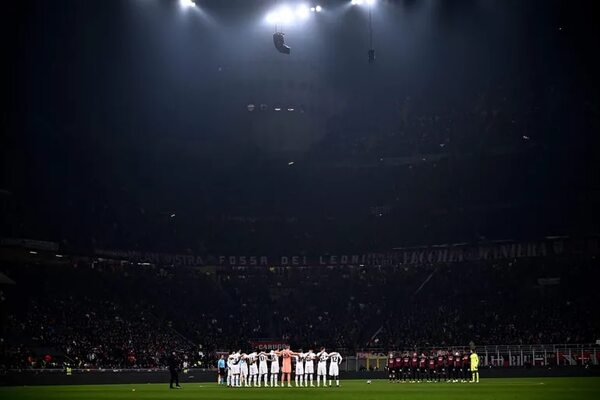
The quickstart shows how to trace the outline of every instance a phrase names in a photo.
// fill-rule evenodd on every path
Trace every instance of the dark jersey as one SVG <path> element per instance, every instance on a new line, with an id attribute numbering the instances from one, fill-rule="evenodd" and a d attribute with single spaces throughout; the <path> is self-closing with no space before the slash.
<path id="1" fill-rule="evenodd" d="M 449 354 L 447 358 L 447 363 L 449 367 L 455 366 L 454 365 L 454 356 L 451 354 Z"/>
<path id="2" fill-rule="evenodd" d="M 462 358 L 463 367 L 468 367 L 470 362 L 470 358 L 468 354 L 464 354 Z"/>
<path id="3" fill-rule="evenodd" d="M 394 360 L 394 368 L 398 369 L 401 368 L 402 368 L 402 358 L 400 357 L 396 357 Z"/>
<path id="4" fill-rule="evenodd" d="M 387 365 L 388 369 L 390 369 L 390 370 L 395 368 L 395 359 L 393 358 L 388 358 Z"/>
<path id="5" fill-rule="evenodd" d="M 437 366 L 439 367 L 443 367 L 445 364 L 444 360 L 445 361 L 443 356 L 438 356 L 437 359 Z"/>
<path id="6" fill-rule="evenodd" d="M 411 366 L 413 367 L 417 367 L 418 365 L 418 359 L 415 355 L 415 357 L 412 357 L 411 362 Z"/>
<path id="7" fill-rule="evenodd" d="M 459 356 L 455 356 L 454 362 L 454 366 L 457 368 L 462 368 L 462 358 Z"/>
<path id="8" fill-rule="evenodd" d="M 410 365 L 410 358 L 408 357 L 404 357 L 403 360 L 403 367 L 409 367 Z"/>
<path id="9" fill-rule="evenodd" d="M 430 369 L 435 369 L 435 359 L 434 357 L 430 357 L 428 361 L 429 370 Z"/>
<path id="10" fill-rule="evenodd" d="M 426 368 L 427 363 L 427 359 L 425 357 L 421 357 L 419 360 L 419 368 L 423 368 L 422 369 Z"/>

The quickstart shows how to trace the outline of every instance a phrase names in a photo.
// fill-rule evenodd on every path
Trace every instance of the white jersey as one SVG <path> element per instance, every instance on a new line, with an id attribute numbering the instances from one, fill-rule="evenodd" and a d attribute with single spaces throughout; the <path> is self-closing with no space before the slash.
<path id="1" fill-rule="evenodd" d="M 226 364 L 227 364 L 227 371 L 228 375 L 232 375 L 233 373 L 233 365 L 234 355 L 232 354 L 228 356 Z"/>
<path id="2" fill-rule="evenodd" d="M 257 375 L 258 373 L 257 358 L 257 354 L 258 353 L 254 352 L 248 355 L 249 370 L 249 374 L 252 375 Z"/>
<path id="3" fill-rule="evenodd" d="M 232 374 L 238 374 L 240 373 L 239 362 L 241 358 L 241 355 L 238 353 L 234 353 L 236 354 L 233 354 L 232 364 L 231 369 L 232 367 Z"/>
<path id="4" fill-rule="evenodd" d="M 318 362 L 317 367 L 317 375 L 323 375 L 323 376 L 327 375 L 327 361 L 329 357 L 328 353 L 324 351 L 317 353 Z"/>
<path id="5" fill-rule="evenodd" d="M 263 375 L 264 374 L 268 374 L 268 367 L 267 363 L 268 357 L 267 353 L 262 352 L 258 354 L 259 364 L 259 374 Z"/>
<path id="6" fill-rule="evenodd" d="M 271 358 L 271 363 L 270 370 L 271 374 L 278 374 L 279 372 L 279 366 L 278 355 L 273 351 L 272 350 L 269 354 Z"/>
<path id="7" fill-rule="evenodd" d="M 295 374 L 298 375 L 303 375 L 304 373 L 304 360 L 306 356 L 306 354 L 304 353 L 300 353 L 296 356 L 294 356 L 296 364 L 295 365 Z"/>
<path id="8" fill-rule="evenodd" d="M 314 374 L 314 361 L 316 357 L 315 353 L 311 352 L 307 352 L 309 353 L 305 353 L 305 364 L 304 368 L 305 370 L 305 374 Z"/>
<path id="9" fill-rule="evenodd" d="M 329 366 L 329 375 L 332 376 L 339 376 L 339 364 L 341 364 L 342 360 L 342 356 L 337 352 L 333 352 L 329 354 L 330 365 Z"/>
<path id="10" fill-rule="evenodd" d="M 240 374 L 244 376 L 248 376 L 249 371 L 248 368 L 248 364 L 246 360 L 242 358 L 239 363 Z"/>

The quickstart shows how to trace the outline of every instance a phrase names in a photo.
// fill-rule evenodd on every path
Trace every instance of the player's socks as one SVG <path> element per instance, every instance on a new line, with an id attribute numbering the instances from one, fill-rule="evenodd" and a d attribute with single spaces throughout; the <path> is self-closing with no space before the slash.
<path id="1" fill-rule="evenodd" d="M 303 384 L 303 375 L 301 375 L 299 376 L 300 386 L 303 386 L 304 382 Z"/>
<path id="2" fill-rule="evenodd" d="M 295 386 L 298 387 L 299 385 L 299 378 L 297 374 L 295 377 Z"/>
<path id="3" fill-rule="evenodd" d="M 331 388 L 332 384 L 332 380 L 330 377 L 329 381 L 329 385 Z"/>

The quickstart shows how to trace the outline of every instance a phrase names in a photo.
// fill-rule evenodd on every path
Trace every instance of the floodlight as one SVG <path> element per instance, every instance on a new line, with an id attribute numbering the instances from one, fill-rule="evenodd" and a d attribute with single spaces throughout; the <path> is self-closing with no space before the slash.
<path id="1" fill-rule="evenodd" d="M 318 4 L 315 8 L 316 12 L 320 12 L 322 11 L 322 7 L 319 5 Z"/>
<path id="2" fill-rule="evenodd" d="M 196 7 L 196 5 L 194 1 L 192 0 L 179 0 L 180 7 L 185 9 L 186 8 L 191 8 Z"/>
<path id="3" fill-rule="evenodd" d="M 306 19 L 308 18 L 310 14 L 310 10 L 308 6 L 304 5 L 299 5 L 296 9 L 296 16 L 301 19 Z"/>

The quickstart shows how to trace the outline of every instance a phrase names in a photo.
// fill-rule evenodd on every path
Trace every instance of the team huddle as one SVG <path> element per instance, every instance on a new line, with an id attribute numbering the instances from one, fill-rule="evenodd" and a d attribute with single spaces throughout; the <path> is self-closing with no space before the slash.
<path id="1" fill-rule="evenodd" d="M 468 382 L 479 383 L 479 377 L 478 369 L 479 363 L 479 357 L 472 349 L 469 356 L 466 352 L 454 351 L 444 351 L 432 352 L 428 355 L 422 352 L 420 356 L 415 352 L 411 354 L 409 352 L 399 353 L 390 353 L 388 358 L 387 365 L 390 382 L 438 382 L 442 381 L 453 382 Z"/>
<path id="2" fill-rule="evenodd" d="M 317 354 L 310 350 L 306 353 L 301 350 L 297 352 L 290 350 L 289 346 L 282 350 L 273 350 L 269 352 L 257 351 L 247 354 L 239 350 L 229 355 L 225 364 L 223 356 L 219 363 L 219 384 L 223 384 L 225 376 L 227 386 L 236 387 L 284 387 L 284 383 L 287 379 L 287 386 L 292 388 L 291 381 L 292 370 L 294 371 L 296 387 L 315 387 L 314 381 L 315 361 L 317 365 L 316 371 L 317 375 L 316 386 L 320 387 L 322 379 L 324 388 L 327 384 L 327 378 L 329 374 L 329 386 L 332 386 L 332 380 L 336 381 L 336 386 L 340 386 L 339 377 L 339 366 L 343 359 L 339 352 L 326 352 L 324 347 Z M 278 382 L 278 376 L 281 372 L 281 386 Z"/>

